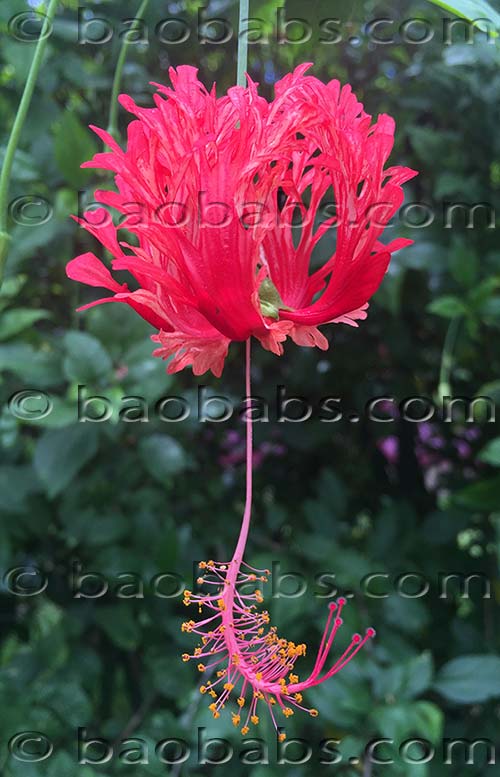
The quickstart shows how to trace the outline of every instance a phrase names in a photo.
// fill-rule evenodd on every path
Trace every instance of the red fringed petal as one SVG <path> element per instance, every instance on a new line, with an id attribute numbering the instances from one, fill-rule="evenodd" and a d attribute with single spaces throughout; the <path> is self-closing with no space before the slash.
<path id="1" fill-rule="evenodd" d="M 140 108 L 129 95 L 120 95 L 120 104 L 135 117 L 129 124 L 125 150 L 106 131 L 91 127 L 111 151 L 97 154 L 87 165 L 114 171 L 117 192 L 96 192 L 96 200 L 120 213 L 120 226 L 115 225 L 105 207 L 87 212 L 80 222 L 114 256 L 113 269 L 131 271 L 140 288 L 133 292 L 118 284 L 94 255 L 88 253 L 68 264 L 68 276 L 92 286 L 104 286 L 118 295 L 101 301 L 124 301 L 166 336 L 163 353 L 174 354 L 170 369 L 181 369 L 190 363 L 197 373 L 209 369 L 220 375 L 229 342 L 256 337 L 265 348 L 280 356 L 287 336 L 302 346 L 328 347 L 317 326 L 331 322 L 355 325 L 366 316 L 366 305 L 383 279 L 391 254 L 412 242 L 399 237 L 384 247 L 379 238 L 404 199 L 402 185 L 417 173 L 400 166 L 385 167 L 394 142 L 395 121 L 384 113 L 373 122 L 348 85 L 342 87 L 336 79 L 326 84 L 306 72 L 312 65 L 302 64 L 276 84 L 273 102 L 259 96 L 256 84 L 249 78 L 247 87 L 235 86 L 219 99 L 199 81 L 196 67 L 183 66 L 170 70 L 171 86 L 158 85 L 153 108 Z M 276 290 L 281 306 L 274 322 L 260 306 L 259 290 L 264 281 Z M 311 272 L 311 255 L 321 243 L 324 266 Z M 136 238 L 123 244 L 118 233 L 124 227 Z M 324 216 L 325 201 L 335 208 Z"/>

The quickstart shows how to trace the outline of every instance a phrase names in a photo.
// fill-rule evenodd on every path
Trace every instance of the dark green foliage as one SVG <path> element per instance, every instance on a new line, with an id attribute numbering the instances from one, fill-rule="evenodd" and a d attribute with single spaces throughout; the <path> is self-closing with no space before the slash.
<path id="1" fill-rule="evenodd" d="M 274 568 L 274 588 L 265 585 L 266 602 L 281 634 L 309 645 L 305 666 L 312 660 L 335 588 L 351 596 L 338 654 L 352 631 L 375 625 L 379 637 L 348 669 L 307 696 L 322 714 L 314 720 L 296 715 L 287 730 L 308 740 L 313 752 L 305 765 L 279 765 L 270 725 L 255 733 L 270 744 L 269 764 L 243 765 L 241 737 L 227 716 L 213 722 L 197 689 L 196 669 L 179 658 L 194 642 L 178 628 L 187 614 L 180 597 L 182 582 L 192 589 L 193 563 L 205 558 L 229 559 L 237 536 L 244 492 L 242 464 L 226 462 L 228 431 L 244 432 L 237 415 L 223 425 L 196 422 L 197 389 L 202 383 L 240 403 L 243 393 L 243 349 L 233 345 L 222 379 L 167 376 L 163 362 L 151 358 L 150 328 L 123 306 L 109 305 L 76 315 L 74 308 L 94 297 L 65 278 L 65 263 L 97 245 L 68 218 L 92 200 L 92 188 L 112 186 L 104 175 L 78 167 L 99 147 L 87 124 L 107 125 L 110 92 L 124 18 L 133 16 L 135 3 L 87 2 L 84 7 L 109 21 L 116 34 L 103 46 L 78 43 L 77 2 L 62 2 L 14 168 L 11 199 L 37 194 L 50 204 L 50 217 L 36 227 L 13 223 L 7 280 L 0 295 L 0 572 L 5 575 L 0 593 L 0 770 L 8 777 L 49 777 L 171 773 L 155 754 L 155 744 L 168 737 L 185 740 L 194 753 L 183 773 L 290 777 L 323 773 L 417 777 L 494 773 L 477 746 L 473 765 L 465 766 L 457 745 L 452 765 L 446 765 L 442 738 L 499 740 L 500 670 L 498 621 L 500 532 L 500 436 L 484 407 L 476 406 L 476 423 L 467 423 L 457 410 L 452 424 L 433 418 L 430 443 L 421 439 L 421 423 L 376 423 L 363 416 L 364 405 L 373 398 L 422 396 L 439 403 L 444 388 L 456 396 L 500 398 L 500 263 L 497 231 L 490 223 L 500 210 L 500 53 L 494 42 L 443 44 L 443 12 L 424 2 L 287 2 L 287 17 L 306 19 L 312 30 L 309 42 L 284 45 L 275 42 L 276 2 L 252 2 L 252 14 L 267 21 L 271 39 L 250 48 L 250 72 L 269 96 L 274 81 L 300 61 L 315 61 L 315 75 L 349 81 L 370 112 L 393 114 L 399 126 L 393 160 L 421 171 L 407 189 L 407 203 L 425 203 L 394 222 L 393 234 L 414 237 L 416 246 L 399 253 L 360 330 L 337 326 L 327 333 L 333 345 L 327 354 L 289 346 L 282 360 L 255 348 L 254 392 L 269 401 L 271 422 L 256 425 L 257 446 L 265 455 L 256 472 L 255 507 L 248 562 Z M 165 81 L 167 65 L 197 64 L 207 84 L 216 79 L 221 92 L 234 82 L 236 42 L 200 45 L 196 34 L 197 4 L 186 0 L 172 6 L 152 0 L 145 18 L 150 45 L 130 45 L 122 89 L 147 106 L 151 101 L 150 81 Z M 0 114 L 5 138 L 12 123 L 34 46 L 13 40 L 7 21 L 28 7 L 22 0 L 5 0 L 1 5 Z M 291 396 L 305 396 L 319 408 L 324 397 L 342 397 L 343 421 L 322 423 L 317 412 L 304 424 L 275 422 L 276 386 Z M 43 763 L 25 763 L 8 754 L 7 741 L 23 730 L 44 732 L 55 750 Z M 77 728 L 115 743 L 114 757 L 105 766 L 77 765 Z M 222 766 L 196 766 L 197 728 L 206 727 L 204 737 L 229 737 L 234 758 Z M 182 46 L 162 43 L 154 31 L 179 6 L 192 34 Z M 182 396 L 189 402 L 190 418 L 178 424 L 166 421 L 156 403 L 164 396 Z M 422 46 L 402 40 L 401 24 L 415 16 L 426 18 L 435 35 Z M 118 743 L 132 736 L 142 739 L 150 762 L 128 766 Z M 375 737 L 396 742 L 376 752 L 393 765 L 351 763 Z M 394 22 L 379 31 L 395 37 L 391 46 L 372 42 L 361 24 L 384 16 Z M 435 756 L 418 767 L 418 744 L 404 761 L 398 747 L 412 738 L 425 739 Z M 341 19 L 342 42 L 321 43 L 320 21 Z M 341 740 L 342 763 L 320 759 L 325 739 Z M 443 209 L 456 202 L 480 206 L 469 225 L 463 209 L 455 208 L 450 229 Z M 382 454 L 388 436 L 398 439 L 400 460 L 390 464 Z M 227 2 L 204 16 L 223 16 L 236 26 L 237 6 Z M 40 393 L 22 406 L 12 398 L 27 390 Z M 32 419 L 48 395 L 52 403 L 44 418 Z M 78 406 L 85 416 L 109 418 L 99 423 L 78 420 Z M 348 421 L 352 411 L 362 415 L 359 424 Z M 304 595 L 291 597 L 299 582 Z"/>

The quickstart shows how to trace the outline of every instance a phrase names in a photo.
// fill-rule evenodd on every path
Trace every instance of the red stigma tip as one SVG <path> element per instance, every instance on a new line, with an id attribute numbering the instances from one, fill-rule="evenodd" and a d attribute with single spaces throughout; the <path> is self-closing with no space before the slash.
<path id="1" fill-rule="evenodd" d="M 376 632 L 375 629 L 371 628 L 368 628 L 366 631 L 366 635 L 368 638 L 372 638 L 376 636 Z"/>
<path id="2" fill-rule="evenodd" d="M 332 612 L 336 610 L 337 606 L 337 604 L 333 602 L 329 603 L 329 608 Z"/>
<path id="3" fill-rule="evenodd" d="M 343 624 L 343 620 L 341 618 L 337 617 L 335 621 L 335 625 L 338 627 L 339 627 Z"/>
<path id="4" fill-rule="evenodd" d="M 337 604 L 340 606 L 345 606 L 346 604 L 346 600 L 344 597 L 340 597 L 337 601 Z"/>
<path id="5" fill-rule="evenodd" d="M 360 634 L 354 634 L 352 638 L 352 642 L 355 644 L 357 644 L 362 641 L 361 640 L 362 638 Z"/>

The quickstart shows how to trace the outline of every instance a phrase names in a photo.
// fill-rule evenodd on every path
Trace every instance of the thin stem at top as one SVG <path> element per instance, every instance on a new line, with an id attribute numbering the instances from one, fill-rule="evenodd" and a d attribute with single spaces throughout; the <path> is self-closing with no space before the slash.
<path id="1" fill-rule="evenodd" d="M 2 169 L 0 175 L 0 287 L 3 280 L 5 262 L 10 238 L 8 234 L 8 195 L 14 157 L 18 147 L 22 130 L 26 119 L 41 66 L 48 38 L 52 29 L 52 24 L 57 8 L 58 0 L 50 0 L 39 37 L 24 89 L 7 144 Z"/>
<path id="2" fill-rule="evenodd" d="M 239 9 L 238 44 L 237 77 L 237 84 L 240 86 L 246 86 L 246 74 L 248 67 L 248 31 L 247 33 L 249 14 L 249 0 L 240 0 Z"/>
<path id="3" fill-rule="evenodd" d="M 118 139 L 118 100 L 126 57 L 131 40 L 125 35 L 118 58 L 115 70 L 111 96 L 107 131 L 116 139 Z M 141 21 L 148 6 L 149 0 L 143 0 L 136 14 L 135 21 Z"/>

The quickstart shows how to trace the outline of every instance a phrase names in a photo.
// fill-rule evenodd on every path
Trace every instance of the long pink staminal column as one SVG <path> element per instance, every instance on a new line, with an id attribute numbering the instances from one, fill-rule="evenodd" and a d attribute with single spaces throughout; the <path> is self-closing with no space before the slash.
<path id="1" fill-rule="evenodd" d="M 278 637 L 275 627 L 269 626 L 269 614 L 256 606 L 263 602 L 262 594 L 256 584 L 268 581 L 269 570 L 256 570 L 243 561 L 250 526 L 252 505 L 252 468 L 253 438 L 250 408 L 251 384 L 250 338 L 246 343 L 246 373 L 245 386 L 248 405 L 245 414 L 246 438 L 246 500 L 239 538 L 230 563 L 210 561 L 200 563 L 200 567 L 211 575 L 208 580 L 204 575 L 198 579 L 198 585 L 216 586 L 215 594 L 194 594 L 190 591 L 184 592 L 184 605 L 197 604 L 200 616 L 204 608 L 212 613 L 196 622 L 192 620 L 183 623 L 181 630 L 198 634 L 202 641 L 192 655 L 184 654 L 182 660 L 199 659 L 198 669 L 210 677 L 200 689 L 202 694 L 208 693 L 214 700 L 209 706 L 216 719 L 234 693 L 239 710 L 232 712 L 233 724 L 239 727 L 245 717 L 241 732 L 248 733 L 250 724 L 259 724 L 257 709 L 260 700 L 266 703 L 276 729 L 281 725 L 275 710 L 287 718 L 294 713 L 294 706 L 314 716 L 318 714 L 316 709 L 303 706 L 302 692 L 328 679 L 341 670 L 376 633 L 369 628 L 364 635 L 354 634 L 348 647 L 329 668 L 325 669 L 337 633 L 342 625 L 341 612 L 347 601 L 342 597 L 329 605 L 329 613 L 313 669 L 308 678 L 301 681 L 293 671 L 296 659 L 306 654 L 306 647 Z M 279 731 L 280 741 L 285 739 L 285 732 Z M 254 588 L 253 592 L 247 593 L 249 587 Z M 211 659 L 208 664 L 200 659 Z"/>

